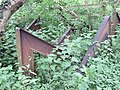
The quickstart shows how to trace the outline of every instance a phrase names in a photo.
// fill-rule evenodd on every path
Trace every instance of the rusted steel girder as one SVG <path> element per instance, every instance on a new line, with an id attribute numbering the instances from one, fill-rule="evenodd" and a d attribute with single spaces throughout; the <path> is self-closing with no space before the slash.
<path id="1" fill-rule="evenodd" d="M 108 34 L 109 35 L 115 34 L 115 28 L 118 23 L 120 23 L 120 18 L 117 12 L 115 10 L 113 13 L 113 20 L 111 25 L 110 16 L 106 16 L 99 29 L 95 37 L 94 38 L 93 42 L 92 41 L 92 46 L 91 44 L 83 59 L 81 63 L 81 67 L 82 65 L 86 65 L 89 57 L 93 57 L 94 55 L 94 49 L 95 45 L 94 42 L 96 42 L 96 40 L 99 44 L 104 41 L 108 38 Z"/>
<path id="2" fill-rule="evenodd" d="M 29 69 L 33 71 L 34 71 L 34 60 L 33 51 L 35 51 L 39 52 L 39 53 L 44 55 L 46 56 L 51 53 L 52 49 L 56 47 L 40 39 L 25 31 L 23 29 L 17 28 L 16 31 L 16 43 L 17 45 L 18 59 L 21 67 L 22 66 L 30 65 L 30 68 Z M 61 37 L 59 44 L 63 42 L 65 41 L 63 40 L 67 37 L 63 37 L 66 36 L 70 35 L 70 34 L 72 30 L 70 27 L 64 34 L 65 35 Z"/>
<path id="3" fill-rule="evenodd" d="M 20 65 L 21 66 L 25 66 L 29 64 L 30 66 L 30 70 L 34 71 L 34 64 L 33 55 L 33 51 L 36 51 L 46 56 L 49 54 L 50 54 L 51 50 L 56 47 L 54 47 L 54 46 L 40 39 L 25 31 L 19 28 L 17 28 L 16 33 L 16 39 L 17 43 L 16 41 L 17 46 L 18 58 Z"/>
<path id="4" fill-rule="evenodd" d="M 108 37 L 109 33 L 110 35 L 111 30 L 110 26 L 111 28 L 111 26 L 110 22 L 111 24 L 110 20 L 110 16 L 106 16 L 100 27 L 93 40 L 92 45 L 91 44 L 83 59 L 81 63 L 81 65 L 86 65 L 89 57 L 93 57 L 94 55 L 94 48 L 96 44 L 94 43 L 97 42 L 100 44 L 101 44 L 101 42 L 105 41 Z"/>
<path id="5" fill-rule="evenodd" d="M 109 35 L 115 34 L 115 28 L 118 22 L 119 24 L 120 22 L 120 18 L 117 12 L 115 10 L 113 13 L 113 20 L 111 25 L 110 17 L 109 16 L 105 17 L 105 18 L 100 27 L 93 41 L 92 45 L 90 45 L 90 46 L 82 61 L 81 64 L 82 65 L 86 65 L 89 57 L 93 57 L 94 55 L 94 49 L 95 45 L 94 42 L 98 41 L 96 42 L 100 43 L 104 41 L 108 38 L 108 34 Z"/>

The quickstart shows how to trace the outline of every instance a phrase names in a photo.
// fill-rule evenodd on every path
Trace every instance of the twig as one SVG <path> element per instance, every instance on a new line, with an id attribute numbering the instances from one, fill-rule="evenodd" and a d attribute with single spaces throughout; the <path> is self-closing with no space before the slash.
<path id="1" fill-rule="evenodd" d="M 70 11 L 61 6 L 56 9 L 59 9 L 60 11 L 64 11 L 63 10 L 72 16 L 72 17 L 77 18 L 78 16 L 74 11 Z"/>
<path id="2" fill-rule="evenodd" d="M 65 8 L 72 8 L 81 7 L 94 7 L 98 6 L 96 7 L 101 6 L 104 4 L 109 2 L 108 0 L 107 2 L 101 3 L 89 4 L 88 3 L 87 6 L 86 5 L 85 3 L 84 5 L 80 5 L 68 6 L 63 7 Z"/>

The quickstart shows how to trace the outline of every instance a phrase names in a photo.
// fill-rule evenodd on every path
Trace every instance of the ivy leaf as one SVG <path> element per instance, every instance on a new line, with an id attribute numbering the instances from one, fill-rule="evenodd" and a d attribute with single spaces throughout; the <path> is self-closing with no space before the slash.
<path id="1" fill-rule="evenodd" d="M 56 65 L 52 64 L 54 65 L 50 65 L 51 69 L 54 71 L 55 71 Z"/>
<path id="2" fill-rule="evenodd" d="M 71 62 L 69 61 L 65 61 L 67 62 L 62 62 L 62 67 L 65 69 L 71 66 Z"/>
<path id="3" fill-rule="evenodd" d="M 74 62 L 78 62 L 77 58 L 76 57 L 72 57 L 71 61 Z"/>

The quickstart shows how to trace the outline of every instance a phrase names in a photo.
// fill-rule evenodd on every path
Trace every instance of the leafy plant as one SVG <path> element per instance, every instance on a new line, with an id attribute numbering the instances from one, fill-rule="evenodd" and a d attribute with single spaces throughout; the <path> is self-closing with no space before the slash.
<path id="1" fill-rule="evenodd" d="M 83 0 L 28 0 L 24 5 L 19 11 L 15 13 L 9 21 L 5 28 L 6 28 L 6 32 L 3 32 L 3 38 L 0 44 L 0 89 L 5 90 L 9 89 L 10 90 L 120 90 L 119 69 L 119 50 L 120 52 L 119 43 L 119 37 L 120 39 L 119 31 L 119 27 L 117 27 L 117 35 L 104 42 L 103 46 L 96 51 L 96 58 L 90 58 L 87 66 L 83 66 L 80 70 L 85 74 L 83 75 L 75 71 L 78 69 L 82 59 L 86 52 L 90 43 L 99 27 L 102 20 L 103 20 L 103 16 L 108 15 L 108 14 L 112 15 L 113 5 L 113 1 L 109 1 L 109 4 L 106 4 L 106 0 L 97 0 L 93 3 L 92 0 L 89 0 L 87 4 L 92 4 L 97 3 L 101 6 L 82 6 L 79 4 L 85 4 Z M 28 30 L 29 32 L 46 41 L 52 44 L 57 45 L 52 54 L 47 57 L 37 54 L 35 54 L 35 70 L 36 76 L 32 78 L 28 76 L 22 75 L 23 72 L 20 68 L 18 71 L 18 65 L 16 49 L 15 30 L 16 26 L 24 28 L 29 23 L 34 19 L 40 17 L 40 22 L 41 28 L 37 31 Z M 75 31 L 65 40 L 64 44 L 58 46 L 56 42 L 62 34 L 66 31 L 68 27 L 72 27 Z M 73 17 L 69 12 L 74 12 L 77 17 Z"/>

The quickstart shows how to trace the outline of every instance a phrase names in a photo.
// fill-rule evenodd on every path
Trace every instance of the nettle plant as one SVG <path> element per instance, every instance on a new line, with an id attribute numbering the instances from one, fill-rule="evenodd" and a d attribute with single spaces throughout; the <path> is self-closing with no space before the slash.
<path id="1" fill-rule="evenodd" d="M 60 1 L 59 3 L 52 0 L 29 0 L 29 2 L 24 5 L 19 11 L 15 13 L 6 27 L 6 32 L 3 33 L 3 39 L 1 44 L 0 42 L 0 64 L 0 78 L 0 89 L 7 90 L 5 89 L 16 90 L 71 90 L 106 90 L 110 89 L 119 90 L 120 88 L 119 71 L 119 50 L 120 52 L 119 43 L 119 32 L 116 33 L 118 33 L 117 37 L 111 38 L 112 40 L 112 45 L 110 45 L 108 40 L 96 53 L 96 58 L 93 58 L 89 60 L 87 67 L 83 66 L 83 67 L 84 68 L 80 70 L 86 74 L 82 75 L 78 72 L 76 72 L 76 69 L 78 69 L 82 59 L 90 44 L 91 41 L 102 20 L 102 16 L 98 14 L 102 12 L 103 14 L 111 12 L 112 9 L 110 5 L 103 5 L 103 8 L 96 8 L 90 7 L 86 8 L 82 7 L 74 8 L 66 8 L 70 11 L 74 11 L 78 16 L 77 18 L 74 18 L 64 10 L 63 11 L 59 11 L 56 7 L 62 6 L 64 7 L 68 5 L 71 6 L 78 5 L 78 0 L 71 4 L 72 0 L 68 0 Z M 40 16 L 41 21 L 39 22 L 41 25 L 41 29 L 37 31 L 29 31 L 35 35 L 48 42 L 54 44 L 61 35 L 66 31 L 68 27 L 72 26 L 75 30 L 72 34 L 71 33 L 70 40 L 66 39 L 64 44 L 58 46 L 54 49 L 52 54 L 51 54 L 47 57 L 42 56 L 42 55 L 35 54 L 35 67 L 37 75 L 38 76 L 34 77 L 38 79 L 32 79 L 28 76 L 21 75 L 23 71 L 19 70 L 18 73 L 16 66 L 18 67 L 16 51 L 15 32 L 15 27 L 17 26 L 21 27 L 25 27 L 25 24 L 30 22 L 35 18 L 33 17 L 38 17 Z M 88 19 L 85 14 L 90 15 L 91 15 L 90 19 L 90 23 L 92 26 L 92 28 L 90 32 L 88 26 L 89 24 Z M 57 52 L 57 55 L 53 53 L 59 50 L 60 48 L 62 51 Z M 96 1 L 101 3 L 101 2 L 101 0 L 100 0 Z M 62 17 L 61 14 L 64 15 L 65 18 Z M 102 2 L 105 1 L 107 0 L 102 0 Z M 109 11 L 104 11 L 104 9 Z M 10 66 L 8 65 L 11 64 Z"/>
<path id="2" fill-rule="evenodd" d="M 24 70 L 23 72 L 23 70 L 19 68 L 20 69 L 16 72 L 14 72 L 13 67 L 12 65 L 8 65 L 7 67 L 2 67 L 2 63 L 0 63 L 0 89 L 3 90 L 30 90 L 34 87 L 32 86 L 33 84 L 35 88 L 36 86 L 35 87 L 36 81 L 39 81 L 36 79 L 31 79 L 31 77 L 23 75 Z"/>
<path id="3" fill-rule="evenodd" d="M 74 80 L 72 82 L 72 80 L 77 72 L 76 73 L 76 69 L 78 69 L 82 58 L 83 57 L 86 50 L 85 51 L 85 47 L 87 50 L 87 48 L 91 41 L 89 40 L 91 39 L 88 39 L 80 37 L 81 38 L 79 38 L 72 40 L 66 39 L 64 43 L 64 44 L 61 45 L 56 47 L 53 51 L 53 53 L 57 53 L 55 54 L 51 54 L 47 57 L 45 57 L 41 56 L 40 58 L 38 57 L 35 62 L 36 64 L 35 63 L 37 74 L 38 76 L 36 77 L 40 77 L 40 81 L 42 85 L 45 85 L 45 89 L 46 88 L 50 90 L 56 90 L 60 89 L 58 90 L 67 89 L 72 89 L 70 90 L 77 88 L 76 84 Z"/>
<path id="4" fill-rule="evenodd" d="M 17 55 L 16 50 L 15 46 L 16 48 L 15 34 L 14 35 L 15 31 L 15 25 L 14 21 L 11 20 L 11 21 L 7 27 L 6 28 L 6 32 L 3 33 L 2 39 L 0 43 L 0 61 L 2 64 L 2 66 L 6 66 L 10 64 L 14 65 L 17 61 Z"/>
<path id="5" fill-rule="evenodd" d="M 86 66 L 82 66 L 84 67 L 80 69 L 83 73 L 84 71 L 84 75 L 83 75 L 78 72 L 76 72 L 76 69 L 78 69 L 82 58 L 84 56 L 85 50 L 84 48 L 88 48 L 87 47 L 86 41 L 87 39 L 79 38 L 72 40 L 72 41 L 67 39 L 65 40 L 65 44 L 62 45 L 57 47 L 53 52 L 54 52 L 59 49 L 63 50 L 57 53 L 59 57 L 58 59 L 56 55 L 57 54 L 51 54 L 46 58 L 42 56 L 41 56 L 40 60 L 39 58 L 37 58 L 36 63 L 36 70 L 41 83 L 41 89 L 46 90 L 64 90 L 62 89 L 69 90 L 106 90 L 110 89 L 111 90 L 113 89 L 118 90 L 120 89 L 119 84 L 120 86 L 119 79 L 119 37 L 119 33 L 118 31 L 118 35 L 112 36 L 106 41 L 101 44 L 103 44 L 100 48 L 98 43 L 98 49 L 96 49 L 96 57 L 94 58 L 90 58 L 86 68 Z M 90 41 L 88 39 L 89 45 L 90 45 Z M 111 45 L 112 43 L 112 47 Z"/>
<path id="6" fill-rule="evenodd" d="M 90 89 L 95 90 L 119 90 L 120 88 L 120 78 L 119 80 L 120 74 L 119 76 L 120 70 L 119 71 L 120 65 L 119 66 L 120 61 L 119 63 L 120 56 L 119 58 L 120 49 L 118 41 L 119 43 L 120 33 L 118 30 L 117 34 L 118 35 L 110 36 L 110 37 L 107 42 L 106 40 L 103 45 L 100 49 L 97 50 L 96 54 L 96 58 L 93 58 L 89 59 L 88 65 L 87 66 L 86 71 L 88 71 L 88 73 L 86 73 L 86 77 L 84 78 L 87 85 Z M 117 28 L 118 29 L 119 31 L 119 28 Z"/>
<path id="7" fill-rule="evenodd" d="M 0 9 L 4 8 L 4 6 L 10 3 L 10 0 L 1 0 L 0 3 Z"/>

